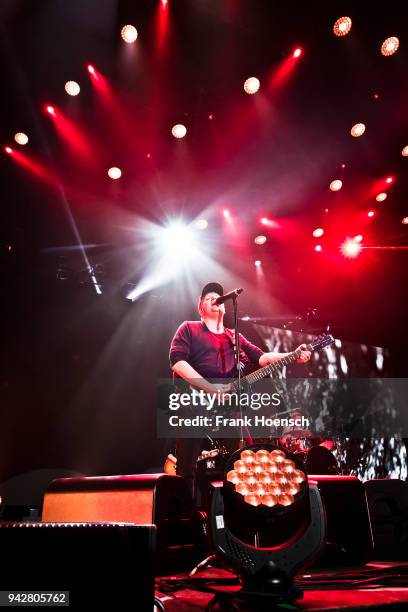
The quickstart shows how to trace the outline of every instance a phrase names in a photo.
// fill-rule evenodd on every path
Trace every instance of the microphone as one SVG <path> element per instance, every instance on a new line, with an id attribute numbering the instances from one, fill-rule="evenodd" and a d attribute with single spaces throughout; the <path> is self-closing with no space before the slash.
<path id="1" fill-rule="evenodd" d="M 214 304 L 219 305 L 220 305 L 227 301 L 231 299 L 234 299 L 243 292 L 243 288 L 237 288 L 215 299 Z"/>

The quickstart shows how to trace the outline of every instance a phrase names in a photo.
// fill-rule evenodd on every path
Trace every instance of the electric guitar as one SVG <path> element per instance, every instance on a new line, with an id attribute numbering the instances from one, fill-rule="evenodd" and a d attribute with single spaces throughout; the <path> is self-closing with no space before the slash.
<path id="1" fill-rule="evenodd" d="M 279 359 L 272 364 L 269 364 L 247 375 L 241 377 L 241 391 L 249 393 L 253 384 L 268 376 L 273 376 L 278 374 L 284 367 L 296 362 L 300 355 L 300 350 L 296 350 Z M 336 339 L 330 334 L 326 334 L 318 337 L 309 344 L 306 345 L 306 350 L 312 352 L 320 351 L 334 343 Z M 238 394 L 239 386 L 239 380 L 236 378 L 228 380 L 223 380 L 222 384 L 230 383 L 230 390 L 226 393 L 231 394 Z M 186 383 L 185 386 L 190 391 L 196 391 L 195 387 Z M 210 404 L 203 398 L 200 406 L 203 408 Z M 223 408 L 219 404 L 218 407 Z"/>
<path id="2" fill-rule="evenodd" d="M 241 377 L 241 389 L 248 389 L 256 382 L 268 376 L 275 375 L 286 366 L 296 362 L 300 355 L 300 351 L 296 350 L 279 359 L 273 363 L 259 369 L 245 376 Z M 330 334 L 326 334 L 318 337 L 309 344 L 306 345 L 306 350 L 312 352 L 319 351 L 333 344 L 335 341 L 334 337 Z M 239 381 L 235 378 L 230 381 L 231 387 L 231 392 L 238 392 Z"/>

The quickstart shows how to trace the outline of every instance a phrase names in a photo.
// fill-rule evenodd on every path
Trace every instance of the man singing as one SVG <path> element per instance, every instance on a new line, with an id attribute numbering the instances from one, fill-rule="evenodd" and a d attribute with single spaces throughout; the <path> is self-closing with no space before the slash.
<path id="1" fill-rule="evenodd" d="M 223 294 L 223 288 L 219 283 L 213 282 L 204 286 L 198 304 L 198 310 L 201 321 L 186 321 L 181 324 L 173 338 L 170 350 L 170 363 L 175 379 L 180 378 L 209 394 L 224 394 L 230 390 L 229 385 L 210 382 L 212 380 L 233 378 L 237 376 L 237 370 L 234 352 L 234 331 L 223 326 L 225 311 L 224 304 L 218 305 L 214 301 Z M 201 450 L 203 441 L 199 439 L 179 439 L 177 443 L 177 473 L 186 479 L 194 496 L 194 488 L 196 462 Z M 262 367 L 272 364 L 286 355 L 285 353 L 264 352 L 240 334 L 240 342 L 241 362 L 246 363 L 250 361 Z M 311 353 L 306 350 L 306 345 L 301 345 L 296 349 L 300 352 L 298 362 L 303 363 L 309 361 Z"/>

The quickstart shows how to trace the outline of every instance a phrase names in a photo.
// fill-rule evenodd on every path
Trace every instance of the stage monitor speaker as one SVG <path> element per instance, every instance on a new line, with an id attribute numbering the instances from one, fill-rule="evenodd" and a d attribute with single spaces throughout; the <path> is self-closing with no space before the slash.
<path id="1" fill-rule="evenodd" d="M 321 494 L 326 516 L 326 544 L 323 553 L 314 565 L 318 567 L 362 564 L 371 560 L 373 556 L 373 540 L 366 496 L 363 483 L 355 476 L 312 475 L 308 474 L 309 482 L 316 483 Z"/>
<path id="2" fill-rule="evenodd" d="M 376 479 L 365 482 L 365 487 L 373 532 L 374 540 L 374 552 L 376 560 L 406 560 L 408 555 L 408 483 L 397 479 Z"/>
<path id="3" fill-rule="evenodd" d="M 24 523 L 0 523 L 0 548 L 1 552 L 0 591 L 49 592 L 69 592 L 69 609 L 88 609 L 135 610 L 152 611 L 154 603 L 154 587 L 153 554 L 156 528 L 151 525 L 98 524 Z"/>
<path id="4" fill-rule="evenodd" d="M 180 561 L 183 556 L 190 558 L 194 554 L 197 538 L 198 527 L 194 505 L 187 483 L 182 477 L 163 474 L 146 474 L 138 475 L 67 478 L 54 480 L 47 489 L 44 498 L 42 522 L 123 522 L 137 524 L 155 524 L 157 528 L 157 559 L 177 557 Z"/>

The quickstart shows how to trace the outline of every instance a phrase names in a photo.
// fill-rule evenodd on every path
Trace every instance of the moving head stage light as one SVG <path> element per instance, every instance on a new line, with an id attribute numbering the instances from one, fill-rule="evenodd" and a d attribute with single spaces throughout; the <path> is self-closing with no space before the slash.
<path id="1" fill-rule="evenodd" d="M 294 574 L 312 562 L 323 548 L 325 536 L 325 521 L 323 505 L 317 486 L 309 486 L 303 466 L 295 455 L 269 444 L 261 444 L 238 450 L 230 458 L 225 467 L 224 482 L 212 483 L 208 521 L 208 528 L 212 546 L 216 554 L 225 564 L 239 573 L 242 589 L 237 595 L 270 604 L 301 597 L 303 593 L 293 585 Z"/>

